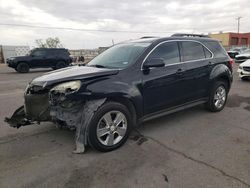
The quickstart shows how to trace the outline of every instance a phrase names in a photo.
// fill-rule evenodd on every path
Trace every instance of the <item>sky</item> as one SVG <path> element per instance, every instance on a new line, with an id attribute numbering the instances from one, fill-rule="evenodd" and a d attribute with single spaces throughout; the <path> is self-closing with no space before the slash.
<path id="1" fill-rule="evenodd" d="M 240 32 L 250 32 L 250 21 L 249 0 L 151 0 L 65 0 L 0 0 L 0 45 L 28 45 L 35 48 L 35 39 L 45 39 L 49 37 L 59 37 L 63 46 L 70 49 L 76 49 L 83 48 L 87 49 L 96 48 L 100 46 L 109 46 L 113 43 L 139 38 L 145 36 L 169 36 L 174 33 L 217 33 L 221 31 L 226 32 L 237 32 L 237 23 L 236 18 L 240 16 L 242 17 L 241 21 Z"/>

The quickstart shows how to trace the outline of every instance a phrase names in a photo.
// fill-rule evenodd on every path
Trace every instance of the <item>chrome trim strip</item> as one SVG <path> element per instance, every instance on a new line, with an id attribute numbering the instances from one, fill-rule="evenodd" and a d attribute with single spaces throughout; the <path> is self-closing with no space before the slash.
<path id="1" fill-rule="evenodd" d="M 165 65 L 165 67 L 173 65 L 186 63 L 190 62 L 194 62 L 198 61 L 205 60 L 213 59 L 214 57 L 214 55 L 212 51 L 206 46 L 202 43 L 198 41 L 194 40 L 167 40 L 169 41 L 164 41 L 156 45 L 147 55 L 144 59 L 141 65 L 141 70 L 145 70 L 143 69 L 143 65 L 148 57 L 156 48 L 162 44 L 170 42 L 180 42 L 184 41 L 189 42 L 189 41 L 198 43 L 200 44 L 209 51 L 212 55 L 212 57 L 208 58 L 194 60 L 186 61 L 181 61 L 178 63 L 176 63 Z M 148 68 L 151 69 L 153 68 Z"/>

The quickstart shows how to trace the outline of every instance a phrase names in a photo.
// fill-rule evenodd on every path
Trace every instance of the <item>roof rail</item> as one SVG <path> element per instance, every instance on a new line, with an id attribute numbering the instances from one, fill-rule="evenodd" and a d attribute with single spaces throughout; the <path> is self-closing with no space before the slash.
<path id="1" fill-rule="evenodd" d="M 209 35 L 197 34 L 182 33 L 178 33 L 174 34 L 170 37 L 199 37 L 210 38 Z"/>
<path id="2" fill-rule="evenodd" d="M 154 36 L 144 36 L 139 39 L 141 39 L 154 38 L 158 38 Z"/>

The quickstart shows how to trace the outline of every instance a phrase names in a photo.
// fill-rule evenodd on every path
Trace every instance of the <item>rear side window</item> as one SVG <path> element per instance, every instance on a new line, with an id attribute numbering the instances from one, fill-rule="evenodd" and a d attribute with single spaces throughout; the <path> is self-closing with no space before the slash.
<path id="1" fill-rule="evenodd" d="M 69 56 L 69 52 L 66 50 L 57 50 L 57 54 L 63 56 Z"/>
<path id="2" fill-rule="evenodd" d="M 32 55 L 36 57 L 45 56 L 46 54 L 46 52 L 42 50 L 37 50 L 33 51 Z"/>
<path id="3" fill-rule="evenodd" d="M 205 59 L 206 57 L 204 47 L 200 43 L 189 41 L 182 41 L 184 42 L 180 42 L 181 48 L 181 53 L 182 61 L 190 61 L 194 60 Z"/>
<path id="4" fill-rule="evenodd" d="M 219 44 L 221 43 L 214 41 L 207 41 L 203 42 L 203 43 L 209 50 L 213 52 L 214 56 L 214 57 L 218 58 L 223 57 L 228 57 L 228 55 L 224 48 Z"/>
<path id="5" fill-rule="evenodd" d="M 165 65 L 179 63 L 180 61 L 179 51 L 177 42 L 167 42 L 160 45 L 149 55 L 148 59 L 150 62 L 150 59 L 155 58 L 160 58 L 164 59 L 164 61 Z"/>

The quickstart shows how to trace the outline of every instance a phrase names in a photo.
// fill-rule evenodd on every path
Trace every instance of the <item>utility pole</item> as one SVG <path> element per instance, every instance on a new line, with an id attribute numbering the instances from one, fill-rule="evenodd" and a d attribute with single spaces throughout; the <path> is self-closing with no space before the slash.
<path id="1" fill-rule="evenodd" d="M 240 31 L 240 19 L 243 17 L 237 17 L 236 19 L 238 23 L 238 34 Z"/>

